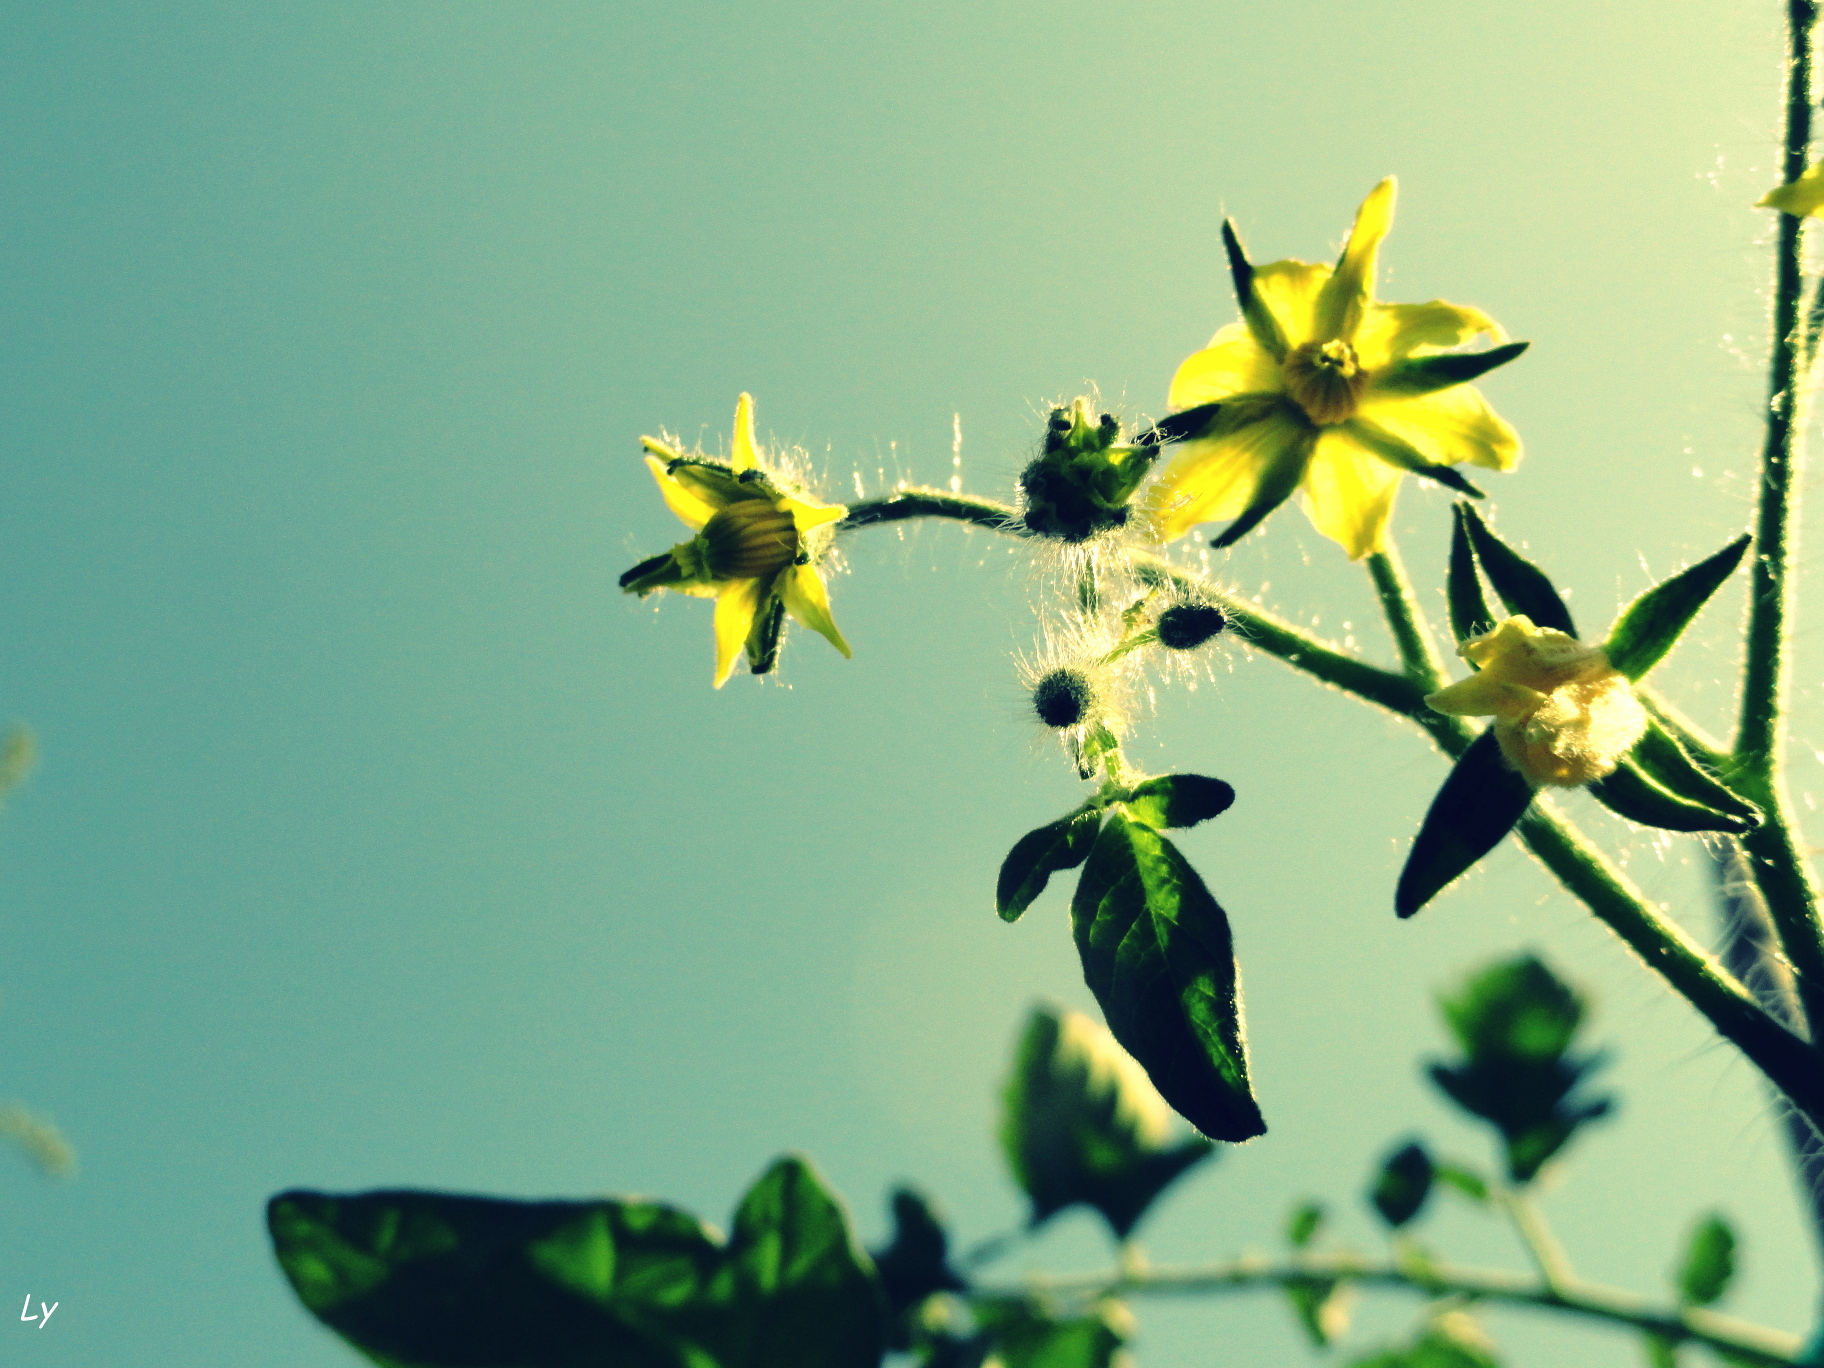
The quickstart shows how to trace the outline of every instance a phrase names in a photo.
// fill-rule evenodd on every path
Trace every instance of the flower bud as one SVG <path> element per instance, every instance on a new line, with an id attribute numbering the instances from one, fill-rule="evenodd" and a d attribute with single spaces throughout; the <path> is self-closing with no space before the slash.
<path id="1" fill-rule="evenodd" d="M 1097 708 L 1097 691 L 1087 672 L 1071 666 L 1061 666 L 1052 669 L 1038 678 L 1031 688 L 1031 699 L 1034 712 L 1042 723 L 1053 729 L 1062 730 L 1079 726 L 1091 718 Z"/>
<path id="2" fill-rule="evenodd" d="M 1126 525 L 1129 512 L 1127 505 L 1158 452 L 1155 446 L 1116 445 L 1121 425 L 1112 414 L 1103 414 L 1092 424 L 1088 399 L 1078 398 L 1069 409 L 1055 408 L 1050 415 L 1040 455 L 1023 472 L 1019 481 L 1024 500 L 1023 520 L 1029 532 L 1075 544 Z"/>
<path id="3" fill-rule="evenodd" d="M 1227 627 L 1227 619 L 1220 609 L 1211 604 L 1200 602 L 1185 602 L 1172 605 L 1160 614 L 1157 623 L 1157 633 L 1160 644 L 1173 651 L 1188 651 L 1198 648 L 1222 632 Z"/>

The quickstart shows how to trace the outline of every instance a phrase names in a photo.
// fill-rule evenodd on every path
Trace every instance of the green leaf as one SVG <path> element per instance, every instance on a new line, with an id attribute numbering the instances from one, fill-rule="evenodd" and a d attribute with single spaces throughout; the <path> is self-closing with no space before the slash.
<path id="1" fill-rule="evenodd" d="M 1631 680 L 1639 680 L 1665 656 L 1712 595 L 1736 569 L 1752 539 L 1746 533 L 1719 552 L 1646 591 L 1625 610 L 1612 627 L 1605 648 L 1612 666 Z"/>
<path id="2" fill-rule="evenodd" d="M 1225 812 L 1234 802 L 1235 790 L 1224 781 L 1196 774 L 1173 774 L 1147 780 L 1136 786 L 1124 802 L 1130 816 L 1156 829 L 1189 827 Z"/>
<path id="3" fill-rule="evenodd" d="M 911 1344 L 903 1318 L 936 1292 L 966 1290 L 967 1283 L 948 1266 L 948 1237 L 943 1222 L 928 1199 L 916 1189 L 901 1186 L 893 1191 L 890 1202 L 895 1234 L 890 1244 L 872 1255 L 890 1317 L 889 1348 L 904 1350 Z"/>
<path id="4" fill-rule="evenodd" d="M 881 1308 L 871 1265 L 853 1245 L 842 1211 L 802 1160 L 787 1157 L 763 1176 L 742 1202 L 729 1243 L 719 1245 L 695 1217 L 647 1201 L 525 1202 L 414 1191 L 381 1191 L 345 1197 L 293 1190 L 271 1200 L 267 1221 L 280 1264 L 305 1307 L 373 1361 L 387 1368 L 571 1368 L 600 1362 L 639 1368 L 763 1367 L 875 1368 L 881 1352 Z"/>
<path id="5" fill-rule="evenodd" d="M 1642 1348 L 1649 1368 L 1677 1368 L 1677 1347 L 1674 1342 L 1661 1335 L 1651 1332 L 1645 1332 L 1642 1337 Z"/>
<path id="6" fill-rule="evenodd" d="M 1017 1048 L 1013 1071 L 1004 1090 L 1000 1138 L 1010 1169 L 1031 1202 L 1030 1222 L 1035 1227 L 1067 1207 L 1082 1204 L 1102 1214 L 1117 1239 L 1125 1239 L 1167 1187 L 1188 1170 L 1213 1155 L 1214 1145 L 1198 1136 L 1174 1143 L 1170 1138 L 1171 1112 L 1141 1068 L 1106 1029 L 1079 1013 L 1038 1006 L 1032 1013 Z"/>
<path id="7" fill-rule="evenodd" d="M 1368 1194 L 1372 1204 L 1390 1228 L 1398 1229 L 1414 1219 L 1423 1208 L 1431 1192 L 1435 1171 L 1431 1158 L 1422 1145 L 1413 1140 L 1389 1155 L 1382 1165 Z"/>
<path id="8" fill-rule="evenodd" d="M 1489 1188 L 1487 1180 L 1469 1167 L 1455 1163 L 1434 1161 L 1434 1175 L 1437 1181 L 1448 1186 L 1470 1201 L 1485 1205 L 1489 1197 Z"/>
<path id="9" fill-rule="evenodd" d="M 1098 810 L 1073 814 L 1028 833 L 1017 842 L 1003 862 L 997 879 L 996 908 L 1002 920 L 1014 922 L 1045 889 L 1052 873 L 1077 867 L 1088 857 L 1102 816 Z"/>
<path id="10" fill-rule="evenodd" d="M 1493 1346 L 1467 1312 L 1451 1311 L 1436 1316 L 1421 1334 L 1408 1346 L 1384 1350 L 1370 1357 L 1354 1360 L 1349 1368 L 1500 1368 Z"/>
<path id="11" fill-rule="evenodd" d="M 1073 931 L 1086 979 L 1116 1040 L 1141 1064 L 1167 1103 L 1210 1138 L 1239 1142 L 1266 1132 L 1249 1083 L 1239 980 L 1227 917 L 1174 844 L 1145 825 L 1129 820 L 1117 806 L 1097 837 L 1072 902 Z"/>
<path id="12" fill-rule="evenodd" d="M 1325 1348 L 1347 1333 L 1349 1323 L 1350 1285 L 1335 1279 L 1314 1277 L 1288 1280 L 1282 1285 L 1296 1317 L 1314 1348 Z"/>
<path id="13" fill-rule="evenodd" d="M 1485 574 L 1510 613 L 1525 615 L 1537 626 L 1559 630 L 1573 637 L 1577 635 L 1571 616 L 1548 576 L 1535 565 L 1521 556 L 1491 531 L 1471 505 L 1460 502 L 1457 506 Z"/>
<path id="14" fill-rule="evenodd" d="M 1429 808 L 1396 886 L 1395 907 L 1400 918 L 1412 916 L 1440 891 L 1492 850 L 1523 816 L 1533 797 L 1532 785 L 1506 763 L 1491 728 L 1476 738 L 1458 759 Z"/>
<path id="15" fill-rule="evenodd" d="M 1421 395 L 1475 380 L 1484 374 L 1519 357 L 1529 346 L 1529 342 L 1514 342 L 1477 353 L 1446 353 L 1413 358 L 1397 364 L 1375 380 L 1376 390 L 1409 395 Z"/>
<path id="16" fill-rule="evenodd" d="M 1303 1249 L 1312 1243 L 1322 1227 L 1326 1214 L 1324 1206 L 1317 1201 L 1306 1201 L 1295 1207 L 1288 1219 L 1286 1233 L 1288 1241 L 1294 1248 Z"/>
<path id="17" fill-rule="evenodd" d="M 1742 818 L 1757 826 L 1765 819 L 1755 804 L 1736 793 L 1690 757 L 1673 735 L 1656 720 L 1650 720 L 1648 727 L 1630 757 L 1648 777 L 1665 789 L 1685 799 Z"/>
<path id="18" fill-rule="evenodd" d="M 1491 631 L 1495 621 L 1485 599 L 1464 516 L 1464 505 L 1453 505 L 1453 528 L 1447 575 L 1446 597 L 1453 633 L 1459 643 Z"/>
<path id="19" fill-rule="evenodd" d="M 1132 1334 L 1132 1318 L 1121 1304 L 1107 1299 L 1097 1304 L 1090 1315 L 1063 1319 L 1054 1317 L 1047 1309 L 1029 1301 L 979 1302 L 975 1313 L 993 1347 L 993 1359 L 1002 1368 L 1112 1368 Z"/>
<path id="20" fill-rule="evenodd" d="M 1735 1273 L 1736 1238 L 1731 1226 L 1720 1212 L 1712 1212 L 1697 1223 L 1690 1234 L 1674 1281 L 1680 1301 L 1686 1305 L 1707 1306 L 1719 1301 L 1726 1291 Z"/>
<path id="21" fill-rule="evenodd" d="M 1624 758 L 1610 775 L 1586 786 L 1594 798 L 1623 818 L 1641 825 L 1679 832 L 1718 831 L 1740 834 L 1754 829 L 1759 823 L 1743 816 L 1721 811 L 1704 804 L 1687 800 L 1661 785 L 1630 759 Z"/>

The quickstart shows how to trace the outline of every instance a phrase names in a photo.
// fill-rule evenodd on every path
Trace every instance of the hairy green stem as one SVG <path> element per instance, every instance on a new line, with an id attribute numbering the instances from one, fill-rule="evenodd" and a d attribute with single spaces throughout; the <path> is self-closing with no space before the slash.
<path id="1" fill-rule="evenodd" d="M 1369 554 L 1366 563 L 1382 606 L 1384 616 L 1393 635 L 1407 676 L 1426 693 L 1435 692 L 1445 684 L 1446 676 L 1431 633 L 1420 612 L 1398 553 L 1390 541 L 1386 549 Z"/>
<path id="2" fill-rule="evenodd" d="M 1418 1261 L 1380 1263 L 1347 1253 L 1309 1255 L 1276 1264 L 1252 1257 L 1202 1268 L 1150 1270 L 1139 1274 L 1031 1281 L 1017 1289 L 977 1288 L 974 1295 L 996 1298 L 1035 1294 L 1091 1301 L 1102 1296 L 1194 1296 L 1248 1290 L 1296 1287 L 1318 1281 L 1333 1281 L 1400 1290 L 1432 1299 L 1450 1297 L 1566 1312 L 1660 1336 L 1673 1343 L 1694 1342 L 1758 1363 L 1789 1368 L 1799 1364 L 1800 1340 L 1795 1336 L 1699 1308 L 1664 1308 L 1624 1291 L 1573 1280 L 1552 1287 L 1519 1274 Z"/>

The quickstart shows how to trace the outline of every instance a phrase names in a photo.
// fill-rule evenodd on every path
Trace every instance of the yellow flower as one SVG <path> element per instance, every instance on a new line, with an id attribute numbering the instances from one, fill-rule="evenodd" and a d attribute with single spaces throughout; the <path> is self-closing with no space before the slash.
<path id="1" fill-rule="evenodd" d="M 1809 166 L 1798 179 L 1771 190 L 1756 203 L 1756 207 L 1770 207 L 1798 216 L 1824 217 L 1820 212 L 1824 205 L 1824 162 Z"/>
<path id="2" fill-rule="evenodd" d="M 1172 381 L 1168 402 L 1175 412 L 1159 425 L 1164 440 L 1183 443 L 1147 496 L 1147 505 L 1166 541 L 1204 522 L 1235 519 L 1214 545 L 1235 543 L 1300 488 L 1312 523 L 1356 559 L 1381 549 L 1400 475 L 1410 470 L 1465 493 L 1480 494 L 1451 467 L 1462 460 L 1502 472 L 1513 468 L 1522 454 L 1518 435 L 1467 382 L 1521 354 L 1527 344 L 1513 342 L 1474 355 L 1447 351 L 1483 333 L 1502 344 L 1506 335 L 1485 312 L 1436 300 L 1422 304 L 1380 304 L 1373 299 L 1378 249 L 1391 226 L 1396 184 L 1391 177 L 1378 184 L 1361 206 L 1337 267 L 1286 259 L 1254 268 L 1228 222 L 1223 233 L 1243 319 L 1218 330 L 1209 346 L 1183 361 Z"/>
<path id="3" fill-rule="evenodd" d="M 647 463 L 669 508 L 697 535 L 638 565 L 620 578 L 622 589 L 643 596 L 658 589 L 715 598 L 715 687 L 722 688 L 744 646 L 753 674 L 772 670 L 785 614 L 824 637 L 846 658 L 853 654 L 831 617 L 827 593 L 816 565 L 846 509 L 787 492 L 779 475 L 761 465 L 754 435 L 753 398 L 745 392 L 738 397 L 730 461 L 726 464 L 686 455 L 659 439 L 642 437 Z"/>
<path id="4" fill-rule="evenodd" d="M 1614 669 L 1602 648 L 1588 646 L 1557 630 L 1538 628 L 1525 615 L 1505 619 L 1488 634 L 1465 641 L 1458 652 L 1479 668 L 1477 673 L 1425 698 L 1434 711 L 1454 715 L 1493 716 L 1496 740 L 1508 761 L 1534 784 L 1573 787 L 1606 777 L 1641 738 L 1648 721 L 1626 678 Z"/>

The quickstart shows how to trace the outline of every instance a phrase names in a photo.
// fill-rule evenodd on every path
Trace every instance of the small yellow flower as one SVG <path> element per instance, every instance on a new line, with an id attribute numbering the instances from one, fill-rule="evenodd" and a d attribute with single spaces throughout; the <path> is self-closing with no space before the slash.
<path id="1" fill-rule="evenodd" d="M 1505 619 L 1488 634 L 1465 641 L 1458 652 L 1478 667 L 1478 672 L 1424 699 L 1434 711 L 1454 715 L 1493 716 L 1496 740 L 1508 761 L 1533 784 L 1573 787 L 1606 777 L 1642 737 L 1648 721 L 1626 678 L 1614 669 L 1603 649 L 1586 645 L 1562 632 L 1536 627 L 1525 615 Z"/>
<path id="2" fill-rule="evenodd" d="M 1467 382 L 1522 353 L 1526 343 L 1507 344 L 1502 329 L 1482 311 L 1437 300 L 1422 304 L 1382 304 L 1373 299 L 1378 250 L 1391 225 L 1397 183 L 1390 176 L 1362 204 L 1337 267 L 1288 259 L 1253 268 L 1229 224 L 1223 229 L 1243 318 L 1217 331 L 1209 346 L 1182 362 L 1171 384 L 1168 403 L 1175 412 L 1159 425 L 1181 447 L 1145 497 L 1162 537 L 1171 541 L 1203 522 L 1235 519 L 1214 545 L 1232 545 L 1300 488 L 1312 523 L 1356 559 L 1381 549 L 1400 477 L 1405 471 L 1426 475 L 1465 493 L 1479 493 L 1450 467 L 1463 461 L 1501 471 L 1513 469 L 1522 454 L 1518 435 Z M 1448 351 L 1483 333 L 1501 345 L 1476 355 Z"/>
<path id="3" fill-rule="evenodd" d="M 642 437 L 647 463 L 669 508 L 697 535 L 638 565 L 620 578 L 622 589 L 643 596 L 658 589 L 715 598 L 716 689 L 726 683 L 744 646 L 753 674 L 767 673 L 775 662 L 784 615 L 823 635 L 845 658 L 853 654 L 831 617 L 827 592 L 816 566 L 846 508 L 786 492 L 781 477 L 761 464 L 754 434 L 753 399 L 745 392 L 738 397 L 730 461 L 726 464 L 686 455 L 659 439 Z"/>
<path id="4" fill-rule="evenodd" d="M 1770 207 L 1798 216 L 1824 217 L 1819 211 L 1824 207 L 1824 163 L 1816 163 L 1807 168 L 1798 179 L 1771 190 L 1756 203 L 1756 207 Z"/>

